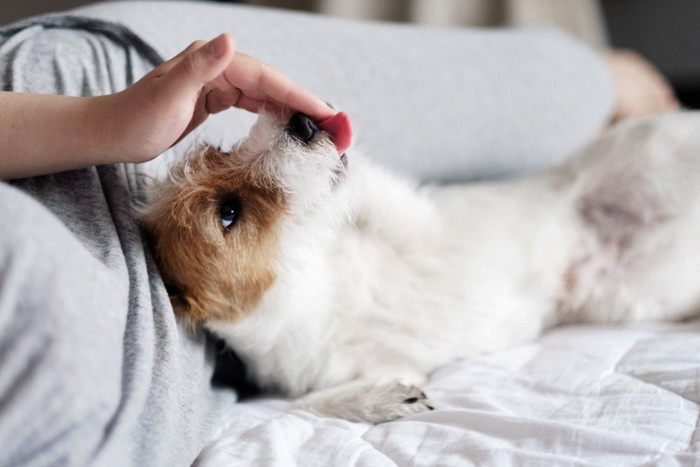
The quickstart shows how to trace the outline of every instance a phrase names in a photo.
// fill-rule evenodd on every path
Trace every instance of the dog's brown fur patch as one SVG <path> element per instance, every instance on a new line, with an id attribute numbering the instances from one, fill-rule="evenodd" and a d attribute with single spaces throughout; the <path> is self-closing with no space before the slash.
<path id="1" fill-rule="evenodd" d="M 265 292 L 275 281 L 274 262 L 278 244 L 275 226 L 286 209 L 285 196 L 263 174 L 234 163 L 234 155 L 228 155 L 208 146 L 200 155 L 173 169 L 171 179 L 160 186 L 157 199 L 142 218 L 152 239 L 157 260 L 164 280 L 171 290 L 171 300 L 176 311 L 194 322 L 212 319 L 233 320 L 244 315 L 258 304 Z M 222 201 L 226 196 L 237 196 L 241 201 L 241 214 L 234 226 L 227 230 L 222 227 L 219 214 Z"/>

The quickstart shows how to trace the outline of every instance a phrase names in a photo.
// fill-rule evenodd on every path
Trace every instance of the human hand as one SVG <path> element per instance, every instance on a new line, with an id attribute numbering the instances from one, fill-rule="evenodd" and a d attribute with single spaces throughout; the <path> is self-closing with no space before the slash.
<path id="1" fill-rule="evenodd" d="M 264 106 L 269 109 L 288 108 L 305 113 L 315 119 L 322 120 L 336 114 L 329 106 L 270 66 L 248 55 L 236 51 L 233 39 L 229 34 L 222 34 L 209 42 L 197 41 L 175 57 L 159 66 L 124 91 L 113 95 L 96 98 L 97 109 L 93 113 L 105 112 L 100 120 L 108 123 L 101 128 L 101 139 L 112 142 L 113 153 L 110 158 L 123 162 L 144 162 L 160 154 L 199 126 L 209 115 L 234 107 L 256 112 Z"/>
<path id="2" fill-rule="evenodd" d="M 645 117 L 678 109 L 680 105 L 668 80 L 655 68 L 653 64 L 635 52 L 623 50 L 612 50 L 605 53 L 604 58 L 613 77 L 616 100 L 613 121 L 636 117 Z"/>

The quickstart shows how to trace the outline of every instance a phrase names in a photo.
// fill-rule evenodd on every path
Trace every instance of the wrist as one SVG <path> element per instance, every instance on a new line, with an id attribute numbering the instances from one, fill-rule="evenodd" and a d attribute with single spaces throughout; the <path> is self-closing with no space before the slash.
<path id="1" fill-rule="evenodd" d="M 118 127 L 123 118 L 116 112 L 119 108 L 117 94 L 89 97 L 82 99 L 84 108 L 82 112 L 84 133 L 85 137 L 84 142 L 85 146 L 80 150 L 89 160 L 90 165 L 99 165 L 131 162 L 123 151 L 127 146 L 124 142 L 124 137 Z"/>
<path id="2" fill-rule="evenodd" d="M 90 153 L 102 164 L 131 163 L 143 163 L 157 156 L 170 145 L 163 142 L 171 138 L 167 133 L 171 132 L 173 125 L 168 125 L 158 120 L 158 109 L 154 109 L 149 99 L 153 91 L 147 88 L 143 89 L 137 85 L 133 86 L 115 94 L 88 98 L 86 105 L 86 128 L 90 128 Z"/>

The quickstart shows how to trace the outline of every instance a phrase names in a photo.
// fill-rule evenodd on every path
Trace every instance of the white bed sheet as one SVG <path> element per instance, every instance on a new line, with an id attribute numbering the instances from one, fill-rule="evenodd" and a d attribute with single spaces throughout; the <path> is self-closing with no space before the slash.
<path id="1" fill-rule="evenodd" d="M 575 326 L 553 330 L 536 343 L 456 363 L 435 372 L 425 390 L 434 403 L 435 411 L 375 426 L 319 417 L 291 408 L 289 401 L 270 399 L 241 403 L 232 408 L 226 423 L 195 463 L 202 466 L 354 466 L 573 465 L 700 465 L 700 437 L 698 430 L 700 394 L 700 321 L 690 323 L 624 326 L 620 327 Z"/>

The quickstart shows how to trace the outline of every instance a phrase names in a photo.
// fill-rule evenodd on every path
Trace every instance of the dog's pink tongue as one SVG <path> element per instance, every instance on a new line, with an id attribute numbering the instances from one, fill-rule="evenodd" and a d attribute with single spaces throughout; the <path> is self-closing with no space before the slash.
<path id="1" fill-rule="evenodd" d="M 319 123 L 319 127 L 330 134 L 331 138 L 337 149 L 339 155 L 343 155 L 351 145 L 352 139 L 352 125 L 349 117 L 346 113 L 340 112 L 320 122 Z"/>

